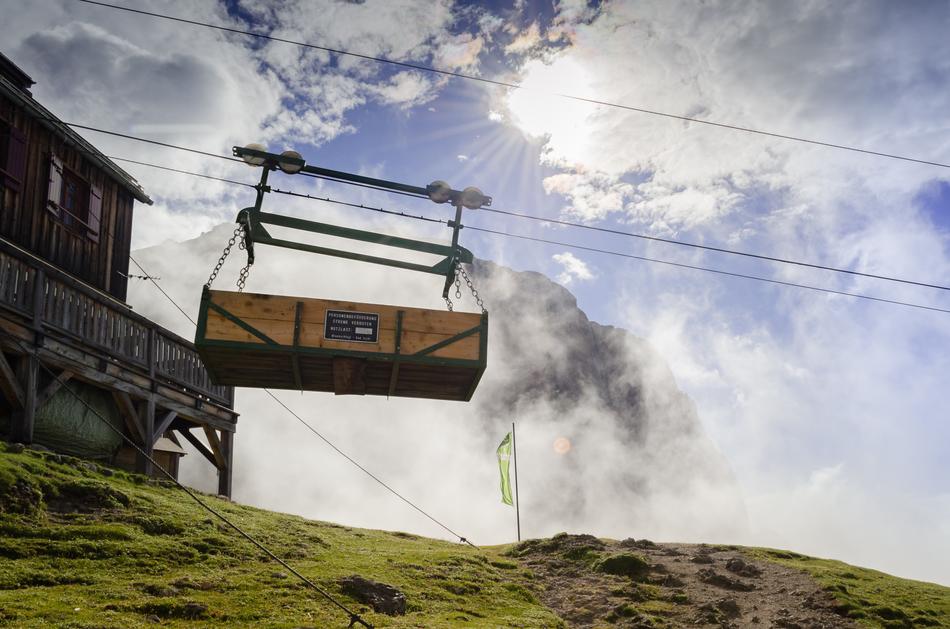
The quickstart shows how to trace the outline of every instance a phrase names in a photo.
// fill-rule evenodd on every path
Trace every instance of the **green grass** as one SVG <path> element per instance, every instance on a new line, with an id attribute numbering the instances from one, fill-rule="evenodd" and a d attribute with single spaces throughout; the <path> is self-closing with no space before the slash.
<path id="1" fill-rule="evenodd" d="M 158 616 L 165 627 L 347 627 L 346 616 L 177 490 L 117 470 L 110 478 L 85 468 L 75 459 L 27 450 L 19 454 L 0 452 L 0 625 L 23 627 L 151 627 L 150 615 Z M 398 533 L 348 528 L 234 504 L 209 496 L 202 497 L 312 580 L 379 627 L 554 627 L 562 623 L 536 600 L 537 587 L 522 568 L 502 555 L 501 549 L 480 549 Z M 407 595 L 407 615 L 391 617 L 367 611 L 365 606 L 341 593 L 339 578 L 354 574 L 389 584 Z"/>
<path id="2" fill-rule="evenodd" d="M 754 557 L 805 571 L 810 574 L 836 598 L 839 604 L 839 612 L 868 626 L 894 628 L 927 627 L 950 627 L 950 588 L 930 583 L 899 578 L 876 571 L 852 566 L 839 561 L 814 558 L 787 551 L 757 548 L 744 549 Z"/>
<path id="3" fill-rule="evenodd" d="M 176 489 L 119 471 L 106 475 L 77 459 L 34 451 L 11 453 L 0 443 L 0 626 L 91 628 L 153 627 L 148 617 L 157 615 L 164 627 L 347 627 L 346 616 Z M 517 562 L 522 555 L 545 551 L 592 570 L 638 575 L 641 558 L 630 553 L 610 554 L 601 540 L 587 536 L 561 536 L 521 544 L 478 549 L 396 532 L 355 529 L 229 503 L 212 496 L 202 497 L 308 577 L 379 627 L 564 627 L 563 622 L 538 602 L 541 580 Z M 906 580 L 832 561 L 766 549 L 743 549 L 756 557 L 807 571 L 837 597 L 843 613 L 872 627 L 950 627 L 950 588 Z M 338 579 L 354 574 L 392 585 L 406 594 L 408 613 L 397 618 L 376 614 L 341 592 Z M 618 624 L 636 613 L 655 624 L 689 599 L 682 597 L 664 600 L 658 587 L 631 581 L 619 595 L 626 601 L 611 613 Z"/>

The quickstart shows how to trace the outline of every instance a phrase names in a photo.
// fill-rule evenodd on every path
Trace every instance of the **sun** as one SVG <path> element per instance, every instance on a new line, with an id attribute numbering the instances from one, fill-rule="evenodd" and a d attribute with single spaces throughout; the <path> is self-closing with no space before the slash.
<path id="1" fill-rule="evenodd" d="M 594 94 L 591 84 L 592 73 L 573 57 L 562 56 L 547 64 L 539 60 L 529 61 L 523 68 L 522 88 L 510 90 L 505 103 L 515 126 L 533 139 L 546 138 L 547 148 L 570 161 L 580 161 L 593 144 L 594 118 L 599 106 L 590 103 L 562 97 L 557 94 L 569 94 L 590 97 Z"/>

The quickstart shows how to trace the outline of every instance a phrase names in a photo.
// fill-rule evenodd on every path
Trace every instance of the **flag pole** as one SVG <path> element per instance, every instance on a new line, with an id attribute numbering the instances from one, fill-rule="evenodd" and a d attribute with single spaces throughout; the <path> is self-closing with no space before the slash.
<path id="1" fill-rule="evenodd" d="M 514 463 L 515 489 L 516 522 L 517 524 L 517 534 L 518 542 L 521 542 L 520 521 L 520 501 L 518 493 L 518 475 L 515 430 L 515 423 L 512 421 L 512 447 Z"/>

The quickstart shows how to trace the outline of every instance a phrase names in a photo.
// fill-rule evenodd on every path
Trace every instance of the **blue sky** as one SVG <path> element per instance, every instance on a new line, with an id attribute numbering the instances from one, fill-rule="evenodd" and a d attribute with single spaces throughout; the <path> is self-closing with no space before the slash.
<path id="1" fill-rule="evenodd" d="M 0 28 L 7 53 L 38 81 L 34 94 L 63 118 L 227 154 L 231 145 L 260 140 L 276 151 L 294 147 L 313 164 L 422 185 L 434 179 L 482 188 L 498 208 L 940 284 L 950 277 L 950 170 L 869 156 L 565 101 L 549 94 L 561 92 L 945 163 L 950 162 L 950 44 L 945 36 L 950 10 L 945 2 L 737 2 L 733 3 L 617 2 L 596 6 L 571 1 L 497 3 L 399 2 L 128 2 L 134 6 L 374 55 L 525 84 L 535 90 L 519 92 L 158 21 L 63 0 L 43 0 L 11 12 Z M 591 318 L 647 338 L 667 361 L 679 386 L 695 400 L 707 433 L 729 459 L 745 494 L 752 532 L 739 541 L 785 545 L 950 584 L 949 420 L 945 399 L 950 329 L 946 315 L 464 232 L 462 242 L 479 256 L 522 270 L 538 270 L 568 287 Z M 767 263 L 469 211 L 467 223 L 696 265 L 949 308 L 950 294 Z M 244 190 L 129 165 L 157 203 L 137 210 L 133 244 L 140 247 L 192 238 L 228 220 L 251 199 Z M 257 174 L 241 166 L 88 134 L 109 153 L 253 182 Z M 286 177 L 277 186 L 447 218 L 443 205 Z M 396 232 L 445 238 L 441 230 L 271 195 L 266 202 L 300 215 L 378 225 Z M 887 550 L 911 538 L 920 544 L 904 552 Z"/>

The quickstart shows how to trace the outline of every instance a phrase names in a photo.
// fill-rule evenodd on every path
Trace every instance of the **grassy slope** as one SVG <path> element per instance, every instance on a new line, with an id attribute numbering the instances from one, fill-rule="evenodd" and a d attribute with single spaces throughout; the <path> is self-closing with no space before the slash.
<path id="1" fill-rule="evenodd" d="M 769 549 L 744 549 L 753 557 L 771 561 L 808 572 L 837 598 L 841 605 L 841 611 L 866 625 L 878 627 L 950 627 L 950 588 L 930 583 L 899 578 L 876 571 L 852 566 L 839 561 L 814 558 L 787 551 L 780 551 Z"/>
<path id="2" fill-rule="evenodd" d="M 150 614 L 160 617 L 164 626 L 346 627 L 346 617 L 187 498 L 181 491 L 146 482 L 142 477 L 115 471 L 110 478 L 76 459 L 28 450 L 13 455 L 0 444 L 0 625 L 23 627 L 148 627 Z M 368 612 L 365 617 L 378 627 L 559 627 L 563 623 L 537 601 L 540 581 L 504 553 L 511 547 L 473 548 L 404 534 L 349 528 L 261 510 L 206 497 L 209 502 L 347 605 L 361 611 L 366 608 L 341 593 L 337 579 L 354 573 L 395 586 L 407 595 L 409 614 L 394 618 Z M 840 600 L 844 612 L 872 626 L 950 626 L 950 588 L 900 579 L 832 561 L 765 549 L 742 549 L 754 556 L 809 571 Z"/>
<path id="3" fill-rule="evenodd" d="M 149 614 L 161 617 L 164 626 L 346 627 L 346 615 L 273 563 L 176 489 L 168 489 L 118 471 L 109 479 L 75 459 L 27 450 L 20 454 L 0 453 L 0 512 L 0 560 L 0 625 L 23 627 L 147 627 Z M 394 618 L 369 612 L 365 616 L 378 627 L 512 626 L 551 627 L 561 623 L 536 601 L 529 575 L 495 550 L 484 550 L 397 533 L 352 529 L 229 503 L 211 496 L 205 499 L 311 579 L 357 610 L 363 606 L 340 593 L 337 579 L 354 573 L 392 585 L 406 593 L 409 614 Z M 97 507 L 78 513 L 64 513 L 71 503 Z"/>

